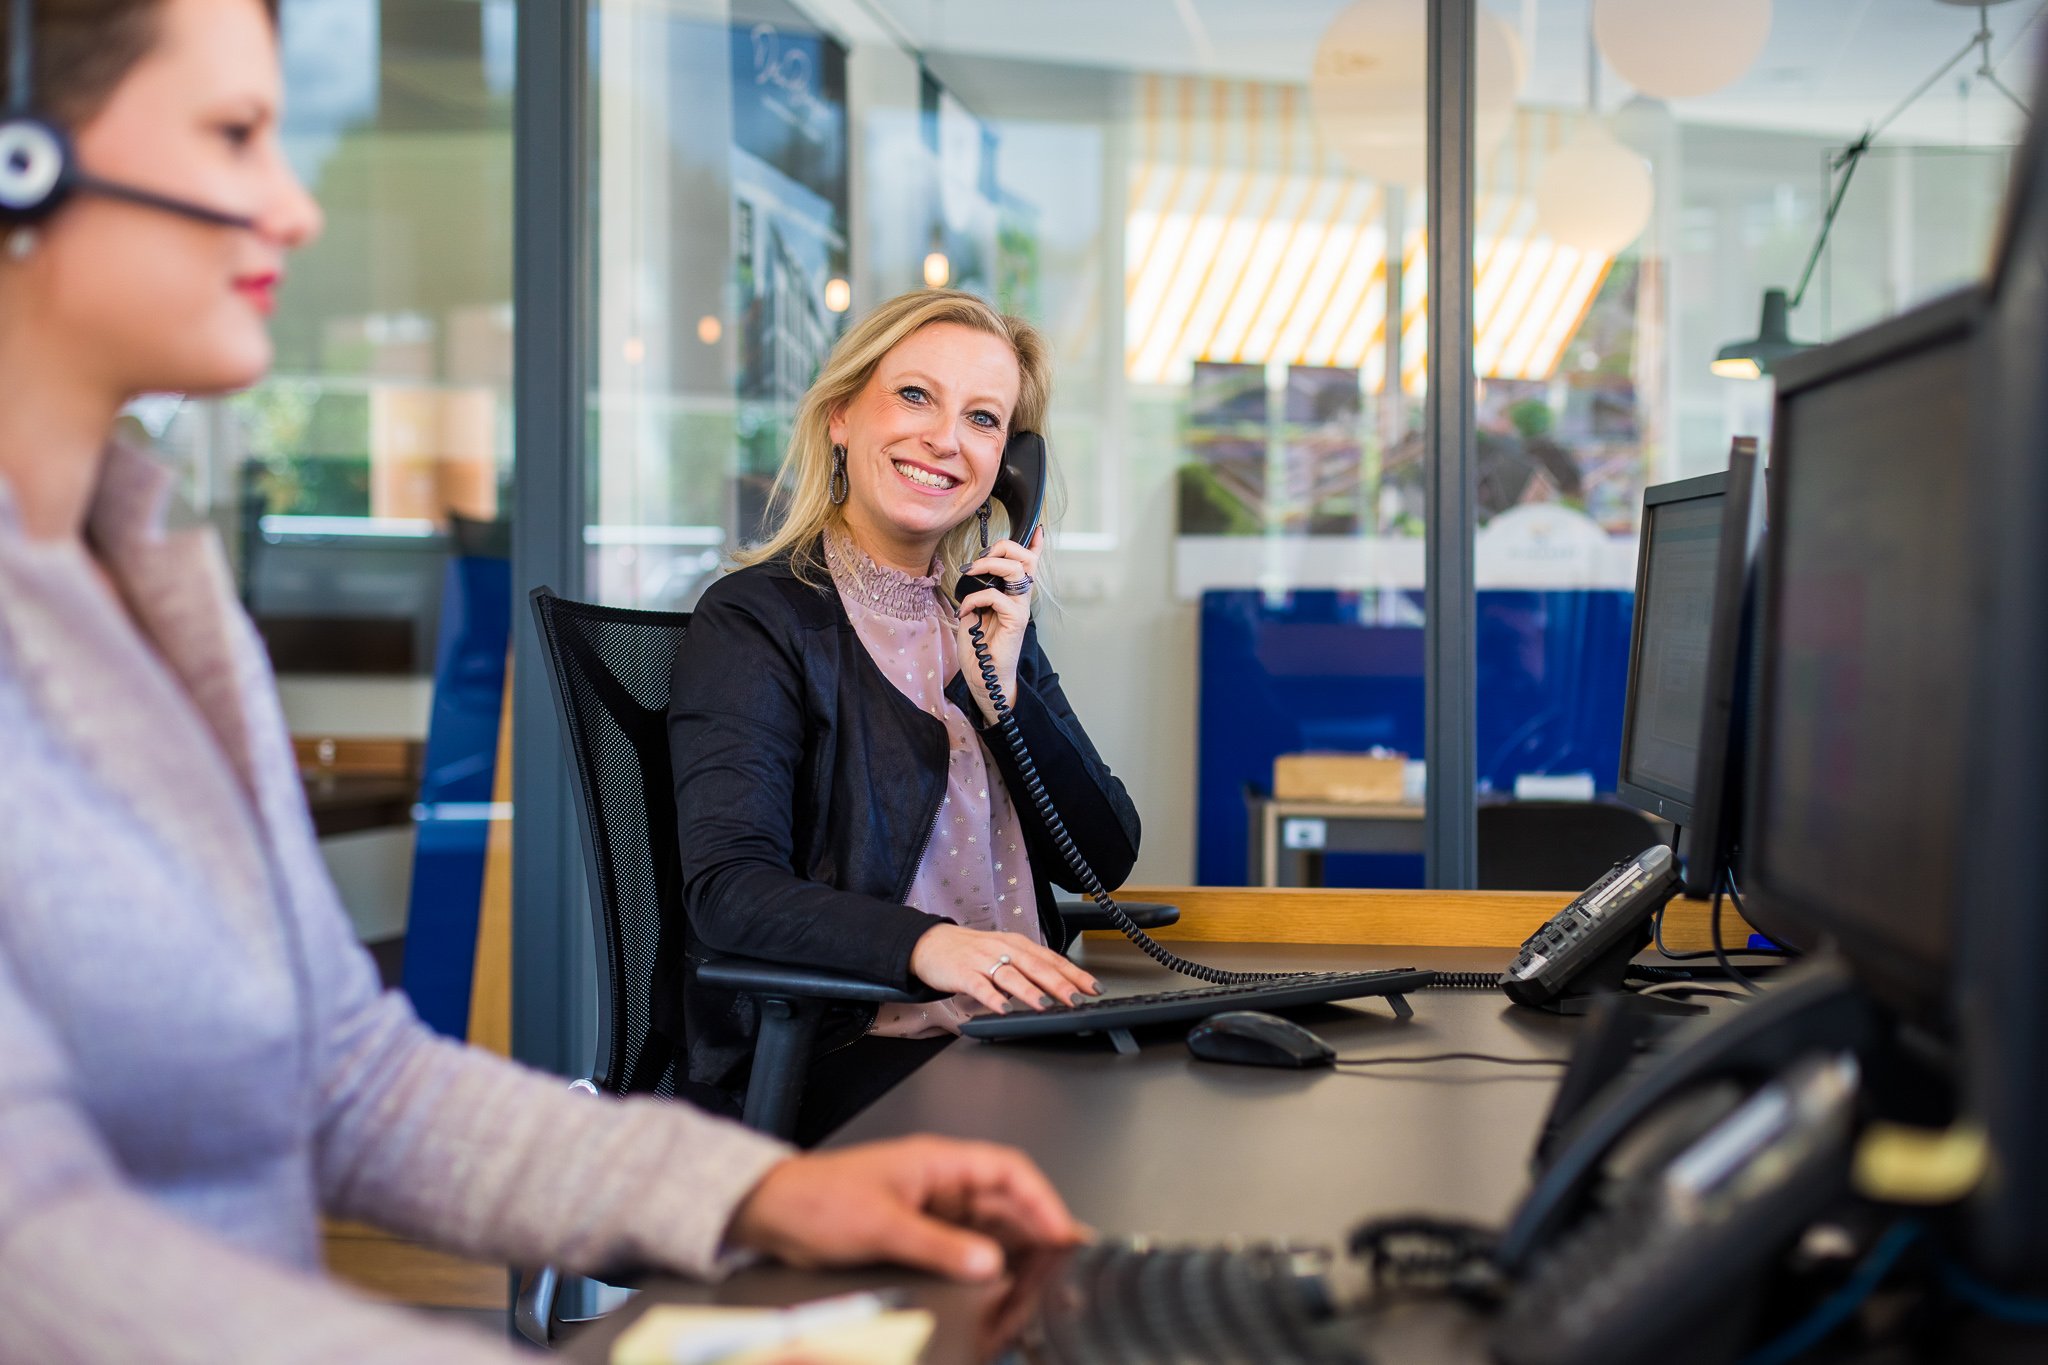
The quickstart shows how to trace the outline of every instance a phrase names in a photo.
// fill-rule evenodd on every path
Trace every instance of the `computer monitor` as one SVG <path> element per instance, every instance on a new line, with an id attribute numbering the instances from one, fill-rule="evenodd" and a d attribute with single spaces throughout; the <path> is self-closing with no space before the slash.
<path id="1" fill-rule="evenodd" d="M 1971 647 L 1956 671 L 1952 705 L 1968 713 L 1973 734 L 1965 785 L 1969 798 L 1959 889 L 1954 995 L 1964 1108 L 1989 1139 L 1992 1171 L 1971 1200 L 1968 1254 L 1978 1274 L 2036 1295 L 2048 1291 L 2048 1084 L 2048 890 L 2038 849 L 2048 824 L 2048 691 L 2048 415 L 2048 112 L 2036 117 L 2019 155 L 1977 347 L 1973 459 L 1978 473 L 1968 553 L 1980 572 Z"/>
<path id="2" fill-rule="evenodd" d="M 1770 477 L 1771 533 L 1763 554 L 1759 673 L 1742 862 L 1743 894 L 1764 923 L 1789 926 L 1797 940 L 1833 942 L 1876 996 L 1915 1017 L 1936 1021 L 1945 1009 L 1964 806 L 1968 715 L 1958 685 L 1976 635 L 1972 620 L 1975 459 L 1969 435 L 1973 329 L 1981 297 L 1967 290 L 1785 362 L 1779 372 Z"/>
<path id="3" fill-rule="evenodd" d="M 1724 505 L 1714 563 L 1710 622 L 1706 642 L 1692 819 L 1685 842 L 1682 889 L 1686 895 L 1703 899 L 1714 894 L 1734 866 L 1741 823 L 1744 757 L 1752 690 L 1753 617 L 1752 566 L 1763 531 L 1762 485 L 1755 437 L 1737 437 L 1732 444 Z"/>
<path id="4" fill-rule="evenodd" d="M 1683 828 L 1693 823 L 1701 718 L 1705 700 L 1708 640 L 1713 615 L 1716 561 L 1729 482 L 1725 472 L 1649 487 L 1645 492 L 1617 793 L 1624 801 Z"/>

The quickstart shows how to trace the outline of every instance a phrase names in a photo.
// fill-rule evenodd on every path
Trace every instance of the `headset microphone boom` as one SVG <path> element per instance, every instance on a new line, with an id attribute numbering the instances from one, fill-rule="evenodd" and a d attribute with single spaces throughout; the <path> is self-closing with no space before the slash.
<path id="1" fill-rule="evenodd" d="M 156 209 L 213 226 L 249 230 L 257 226 L 253 218 L 196 203 L 178 196 L 96 177 L 79 165 L 71 139 L 60 124 L 35 109 L 33 85 L 33 0 L 11 0 L 6 105 L 0 115 L 0 225 L 32 225 L 49 217 L 74 194 L 88 194 Z"/>

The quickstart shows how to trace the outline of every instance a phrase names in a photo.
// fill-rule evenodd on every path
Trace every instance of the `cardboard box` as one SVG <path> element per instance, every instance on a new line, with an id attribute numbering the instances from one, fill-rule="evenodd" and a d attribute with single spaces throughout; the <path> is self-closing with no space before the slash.
<path id="1" fill-rule="evenodd" d="M 1360 804 L 1394 804 L 1403 800 L 1404 755 L 1326 752 L 1279 755 L 1274 761 L 1273 790 L 1276 799 L 1317 800 Z"/>

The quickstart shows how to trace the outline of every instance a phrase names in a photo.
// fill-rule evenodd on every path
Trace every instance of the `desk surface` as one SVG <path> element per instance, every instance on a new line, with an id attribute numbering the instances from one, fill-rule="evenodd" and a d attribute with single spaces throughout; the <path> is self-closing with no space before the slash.
<path id="1" fill-rule="evenodd" d="M 304 790 L 317 835 L 322 838 L 391 827 L 409 828 L 412 822 L 412 808 L 418 797 L 419 779 L 371 774 L 328 774 L 304 779 Z"/>
<path id="2" fill-rule="evenodd" d="M 1101 1038 L 1003 1044 L 956 1043 L 846 1127 L 831 1145 L 927 1131 L 1007 1142 L 1031 1153 L 1059 1187 L 1079 1218 L 1106 1233 L 1213 1239 L 1249 1235 L 1335 1244 L 1362 1217 L 1415 1210 L 1498 1223 L 1526 1189 L 1528 1155 L 1555 1087 L 1555 1071 L 1454 1063 L 1372 1073 L 1292 1072 L 1196 1063 L 1171 1030 L 1146 1036 L 1138 1056 L 1120 1057 Z M 1298 1016 L 1347 1056 L 1470 1050 L 1521 1056 L 1564 1056 L 1576 1021 L 1515 1010 L 1493 991 L 1427 991 L 1413 997 L 1414 1019 L 1396 1022 L 1382 1001 L 1363 1001 Z M 1204 961 L 1230 967 L 1499 969 L 1507 950 L 1206 944 L 1189 949 Z M 781 1302 L 905 1278 L 883 1274 L 821 1275 L 776 1269 L 751 1272 L 713 1290 L 665 1279 L 651 1284 L 638 1301 Z M 916 1297 L 940 1312 L 942 1329 L 925 1359 L 946 1365 L 975 1360 L 974 1319 L 993 1303 L 991 1290 L 942 1288 L 926 1281 Z M 1114 994 L 1160 989 L 1165 975 L 1122 942 L 1090 941 L 1083 959 Z M 1437 1348 L 1398 1356 L 1414 1360 L 1478 1359 L 1470 1326 L 1428 1333 Z M 575 1340 L 569 1358 L 597 1365 L 637 1303 Z"/>
<path id="3" fill-rule="evenodd" d="M 1424 806 L 1418 802 L 1362 803 L 1249 796 L 1248 879 L 1263 887 L 1318 885 L 1322 882 L 1320 859 L 1327 852 L 1414 854 L 1424 851 Z M 1307 843 L 1299 843 L 1284 833 L 1297 824 L 1306 827 Z"/>
<path id="4" fill-rule="evenodd" d="M 1269 1236 L 1336 1242 L 1364 1212 L 1414 1206 L 1482 1220 L 1502 1217 L 1526 1185 L 1526 1156 L 1557 1078 L 1552 1070 L 1463 1063 L 1361 1074 L 1318 1069 L 1301 1072 L 1195 1062 L 1180 1040 L 1184 1029 L 1146 1035 L 1139 1055 L 1119 1057 L 1102 1038 L 1063 1039 L 1041 1044 L 956 1044 L 845 1128 L 833 1145 L 924 1130 L 1019 1145 L 1044 1167 L 1082 1220 L 1103 1231 L 1184 1237 Z M 1383 1001 L 1365 1000 L 1292 1016 L 1316 1030 L 1345 1056 L 1470 1050 L 1518 1056 L 1564 1056 L 1576 1021 L 1516 1010 L 1497 992 L 1429 991 L 1413 996 L 1414 1018 L 1397 1022 Z M 1500 969 L 1505 954 L 1487 950 L 1201 945 L 1200 959 L 1233 968 L 1363 969 L 1423 965 L 1459 970 Z M 1160 989 L 1165 975 L 1124 943 L 1089 942 L 1082 959 L 1113 993 Z"/>
<path id="5" fill-rule="evenodd" d="M 1269 811 L 1281 818 L 1301 816 L 1421 822 L 1425 815 L 1425 808 L 1420 802 L 1346 802 L 1323 799 L 1252 797 L 1251 804 L 1262 812 Z"/>

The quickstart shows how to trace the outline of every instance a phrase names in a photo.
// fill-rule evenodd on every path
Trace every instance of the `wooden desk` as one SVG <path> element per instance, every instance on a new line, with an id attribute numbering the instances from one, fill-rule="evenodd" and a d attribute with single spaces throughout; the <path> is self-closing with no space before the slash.
<path id="1" fill-rule="evenodd" d="M 1265 1235 L 1333 1244 L 1364 1216 L 1416 1210 L 1500 1223 L 1526 1190 L 1528 1156 L 1555 1088 L 1555 1073 L 1455 1063 L 1394 1074 L 1291 1072 L 1196 1063 L 1172 1029 L 1142 1036 L 1139 1054 L 1121 1057 L 1100 1039 L 1063 1039 L 1033 1044 L 955 1043 L 835 1136 L 829 1146 L 929 1131 L 1022 1147 L 1047 1171 L 1081 1219 L 1104 1232 L 1207 1240 Z M 1422 966 L 1464 971 L 1500 969 L 1536 925 L 1571 898 L 1562 893 L 1445 893 L 1126 887 L 1127 897 L 1180 904 L 1183 920 L 1158 936 L 1186 943 L 1185 953 L 1220 966 L 1260 969 Z M 1413 996 L 1414 1018 L 1398 1023 L 1382 1001 L 1362 1001 L 1297 1016 L 1348 1056 L 1460 1050 L 1563 1058 L 1580 1021 L 1515 1009 L 1497 992 L 1429 991 Z M 902 1285 L 939 1316 L 940 1330 L 925 1358 L 929 1365 L 964 1365 L 984 1359 L 979 1325 L 1001 1306 L 998 1289 L 953 1287 L 897 1271 L 821 1274 L 777 1268 L 755 1269 L 713 1288 L 665 1278 L 649 1283 L 639 1300 L 574 1339 L 568 1359 L 599 1365 L 617 1334 L 645 1302 L 774 1304 L 884 1284 Z M 1373 1325 L 1382 1360 L 1461 1362 L 1484 1360 L 1482 1328 L 1456 1311 L 1432 1306 Z M 1114 995 L 1156 990 L 1173 980 L 1116 935 L 1088 935 L 1079 956 Z M 1668 938 L 1705 939 L 1705 906 L 1683 911 Z"/>
<path id="2" fill-rule="evenodd" d="M 1127 886 L 1117 893 L 1121 899 L 1174 904 L 1183 912 L 1179 923 L 1153 933 L 1161 941 L 1263 944 L 1408 945 L 1514 949 L 1574 896 L 1569 892 L 1437 891 L 1356 889 Z M 1665 911 L 1665 941 L 1675 951 L 1699 950 L 1710 944 L 1710 907 L 1706 902 L 1674 898 Z M 1723 914 L 1723 943 L 1742 943 L 1753 930 L 1729 907 Z"/>
<path id="3" fill-rule="evenodd" d="M 1209 1239 L 1265 1235 L 1334 1245 L 1362 1217 L 1416 1209 L 1496 1222 L 1504 1219 L 1526 1186 L 1526 1159 L 1554 1089 L 1553 1074 L 1458 1063 L 1394 1076 L 1221 1067 L 1193 1061 L 1175 1031 L 1148 1036 L 1137 1056 L 1121 1057 L 1097 1038 L 1022 1045 L 955 1044 L 849 1125 L 830 1145 L 929 1131 L 1007 1142 L 1033 1155 L 1082 1219 L 1106 1233 Z M 1396 1022 L 1382 1001 L 1335 1007 L 1302 1018 L 1347 1055 L 1471 1049 L 1529 1056 L 1564 1056 L 1575 1021 L 1514 1011 L 1492 992 L 1447 991 L 1418 994 L 1412 1021 Z M 666 1279 L 649 1284 L 639 1300 L 572 1342 L 569 1358 L 595 1365 L 634 1311 L 647 1302 L 783 1303 L 879 1282 L 911 1285 L 920 1303 L 941 1312 L 944 1331 L 925 1358 L 934 1365 L 977 1362 L 976 1325 L 999 1300 L 994 1290 L 949 1288 L 907 1274 L 814 1274 L 777 1268 L 749 1272 L 715 1288 Z M 1461 971 L 1498 967 L 1500 951 L 1217 945 L 1202 957 L 1232 967 L 1432 965 Z M 1113 992 L 1157 989 L 1163 974 L 1126 945 L 1089 943 L 1083 957 Z M 1444 1343 L 1463 1342 L 1451 1354 L 1407 1355 L 1404 1359 L 1478 1360 L 1477 1328 L 1456 1323 Z"/>
<path id="4" fill-rule="evenodd" d="M 417 778 L 354 774 L 310 776 L 304 779 L 304 790 L 317 837 L 325 838 L 383 828 L 411 826 L 413 807 L 419 796 Z"/>
<path id="5" fill-rule="evenodd" d="M 1249 798 L 1249 868 L 1262 888 L 1320 886 L 1322 858 L 1328 852 L 1392 854 L 1421 854 L 1424 850 L 1423 806 L 1404 802 L 1371 804 L 1285 799 L 1256 796 Z"/>
<path id="6" fill-rule="evenodd" d="M 316 833 L 321 839 L 379 828 L 410 826 L 413 804 L 418 800 L 424 744 L 405 738 L 324 737 L 295 735 L 293 743 Z"/>

